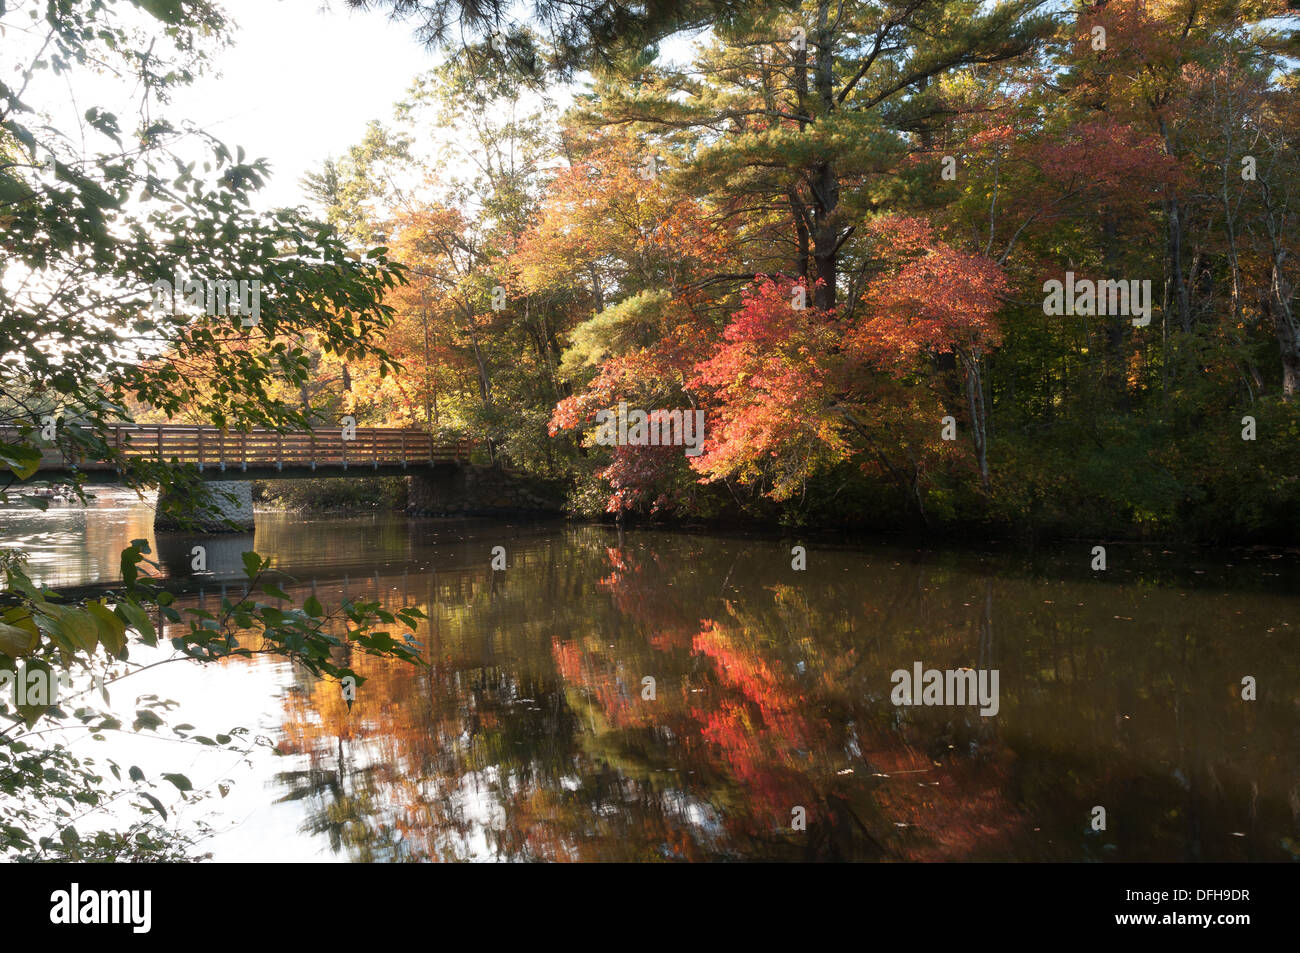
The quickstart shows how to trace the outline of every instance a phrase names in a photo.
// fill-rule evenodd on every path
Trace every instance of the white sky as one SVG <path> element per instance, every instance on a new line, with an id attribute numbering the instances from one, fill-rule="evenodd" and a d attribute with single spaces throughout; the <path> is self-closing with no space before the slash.
<path id="1" fill-rule="evenodd" d="M 426 49 L 413 38 L 410 24 L 390 21 L 384 11 L 353 12 L 337 0 L 220 0 L 220 5 L 236 26 L 232 45 L 217 52 L 207 72 L 191 85 L 174 91 L 172 101 L 157 111 L 177 125 L 184 121 L 207 131 L 231 147 L 244 146 L 247 158 L 266 157 L 273 173 L 255 203 L 262 208 L 300 204 L 305 200 L 298 180 L 328 157 L 337 158 L 362 138 L 367 123 L 375 118 L 392 125 L 392 104 L 404 97 L 415 75 L 438 66 L 443 54 Z M 129 134 L 137 120 L 138 94 L 126 84 L 78 69 L 72 77 L 56 77 L 47 70 L 37 71 L 24 97 L 37 110 L 48 113 L 57 129 L 76 130 L 83 112 L 93 104 L 117 113 L 123 132 Z M 35 0 L 9 0 L 8 32 L 0 40 L 0 70 L 11 84 L 22 85 L 14 71 L 30 62 L 29 52 L 44 36 L 42 29 L 26 29 L 26 13 Z M 698 35 L 675 37 L 664 45 L 669 57 L 684 55 Z M 86 140 L 91 151 L 111 148 L 109 141 L 91 132 Z M 555 89 L 549 95 L 562 108 L 571 98 L 572 89 Z M 177 142 L 172 148 L 196 158 L 207 156 Z"/>
<path id="2" fill-rule="evenodd" d="M 328 7 L 319 0 L 221 0 L 220 6 L 235 25 L 233 44 L 217 51 L 204 74 L 191 85 L 173 90 L 171 102 L 155 108 L 154 115 L 201 128 L 230 147 L 243 146 L 248 158 L 266 157 L 273 173 L 255 202 L 261 208 L 302 203 L 301 176 L 360 141 L 369 120 L 391 123 L 393 103 L 404 97 L 415 75 L 438 66 L 444 57 L 417 44 L 408 25 L 390 22 L 382 12 L 351 12 L 336 0 Z M 117 114 L 122 132 L 128 136 L 138 122 L 139 88 L 108 75 L 78 68 L 69 77 L 38 69 L 22 97 L 36 110 L 47 115 L 57 129 L 76 133 L 85 110 L 94 104 Z M 0 71 L 12 86 L 23 85 L 18 70 L 26 66 L 46 33 L 40 25 L 29 29 L 26 14 L 34 0 L 11 0 L 6 33 L 0 37 Z M 176 152 L 204 159 L 210 154 L 199 140 L 171 144 Z M 85 144 L 90 152 L 113 149 L 108 139 L 89 131 Z M 39 126 L 39 118 L 26 116 L 28 125 Z"/>
<path id="3" fill-rule="evenodd" d="M 304 201 L 297 180 L 329 156 L 337 157 L 362 138 L 366 124 L 373 119 L 391 122 L 392 104 L 404 96 L 414 76 L 437 65 L 440 59 L 417 43 L 406 25 L 391 23 L 381 12 L 353 13 L 336 2 L 326 11 L 319 0 L 224 0 L 223 8 L 240 27 L 233 46 L 220 54 L 217 65 L 220 75 L 206 75 L 175 97 L 167 111 L 170 116 L 187 118 L 232 146 L 243 145 L 250 156 L 266 156 L 274 169 L 259 205 L 293 205 Z"/>

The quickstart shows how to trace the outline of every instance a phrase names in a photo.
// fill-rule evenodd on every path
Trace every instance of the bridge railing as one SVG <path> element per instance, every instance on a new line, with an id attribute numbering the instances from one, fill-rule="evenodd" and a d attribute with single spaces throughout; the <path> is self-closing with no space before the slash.
<path id="1" fill-rule="evenodd" d="M 194 464 L 201 470 L 229 470 L 303 468 L 370 468 L 421 465 L 469 460 L 471 441 L 437 442 L 424 431 L 381 428 L 327 429 L 284 433 L 258 428 L 245 431 L 225 431 L 211 425 L 161 424 L 113 424 L 108 430 L 109 443 L 128 457 L 149 457 L 168 464 Z M 40 470 L 80 468 L 86 470 L 112 469 L 112 463 L 75 457 L 53 447 L 43 454 Z M 8 434 L 9 428 L 0 428 L 0 440 L 15 439 L 18 431 Z"/>

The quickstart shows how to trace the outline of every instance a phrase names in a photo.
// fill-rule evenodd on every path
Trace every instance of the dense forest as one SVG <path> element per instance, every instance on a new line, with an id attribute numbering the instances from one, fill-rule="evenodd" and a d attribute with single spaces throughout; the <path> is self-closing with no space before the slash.
<path id="1" fill-rule="evenodd" d="M 473 437 L 484 460 L 571 482 L 571 511 L 678 519 L 745 518 L 771 523 L 1080 535 L 1090 533 L 1211 539 L 1289 538 L 1300 525 L 1300 323 L 1295 310 L 1300 155 L 1294 15 L 1282 3 L 1114 0 L 1066 7 L 1025 0 L 997 3 L 832 3 L 750 3 L 679 44 L 610 56 L 567 86 L 555 85 L 553 37 L 521 28 L 490 34 L 419 79 L 388 120 L 305 182 L 311 198 L 357 247 L 382 244 L 404 269 L 385 343 L 400 372 L 350 362 L 314 367 L 310 396 L 331 413 Z M 599 422 L 622 405 L 654 413 L 704 411 L 703 452 L 598 438 Z"/>

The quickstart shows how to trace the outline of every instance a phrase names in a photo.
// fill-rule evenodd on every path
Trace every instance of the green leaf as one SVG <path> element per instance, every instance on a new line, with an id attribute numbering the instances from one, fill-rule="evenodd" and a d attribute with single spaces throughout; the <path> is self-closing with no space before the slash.
<path id="1" fill-rule="evenodd" d="M 244 552 L 241 557 L 247 577 L 254 578 L 262 568 L 262 561 L 256 552 Z"/>
<path id="2" fill-rule="evenodd" d="M 34 474 L 39 467 L 42 455 L 39 450 L 28 446 L 0 442 L 0 466 L 10 470 L 18 480 L 25 480 Z"/>
<path id="3" fill-rule="evenodd" d="M 138 732 L 144 729 L 155 729 L 163 724 L 162 719 L 153 712 L 146 709 L 137 710 L 135 720 L 133 724 L 133 730 Z"/>
<path id="4" fill-rule="evenodd" d="M 75 646 L 81 649 L 89 655 L 93 655 L 98 645 L 99 625 L 95 617 L 87 611 L 70 609 L 61 613 L 58 622 L 61 633 L 71 640 Z"/>
<path id="5" fill-rule="evenodd" d="M 129 600 L 124 600 L 117 604 L 114 611 L 125 620 L 127 624 L 138 631 L 147 644 L 156 644 L 157 638 L 153 625 L 148 616 L 138 604 Z"/>
<path id="6" fill-rule="evenodd" d="M 47 704 L 40 704 L 33 702 L 15 707 L 22 716 L 26 727 L 30 729 L 36 724 L 54 702 L 53 697 L 46 699 Z M 25 667 L 28 674 L 37 669 L 44 673 L 52 692 L 57 688 L 54 682 L 55 676 L 49 665 L 41 659 L 31 659 L 25 662 Z"/>
<path id="7" fill-rule="evenodd" d="M 136 545 L 137 541 L 133 541 L 132 545 L 122 551 L 120 559 L 120 571 L 124 582 L 129 589 L 134 587 L 139 575 L 138 564 L 143 560 L 142 552 L 147 551 L 147 546 L 142 548 Z"/>
<path id="8" fill-rule="evenodd" d="M 161 802 L 154 796 L 146 792 L 140 792 L 141 796 L 147 800 L 158 812 L 164 821 L 167 817 L 167 813 Z"/>
<path id="9" fill-rule="evenodd" d="M 193 790 L 193 785 L 185 775 L 174 773 L 163 773 L 161 776 L 172 784 L 179 790 L 183 792 Z"/>
<path id="10" fill-rule="evenodd" d="M 40 637 L 37 632 L 6 623 L 0 621 L 0 653 L 14 657 L 24 655 L 36 647 Z"/>
<path id="11" fill-rule="evenodd" d="M 101 602 L 88 602 L 85 607 L 86 611 L 92 616 L 98 627 L 98 636 L 100 642 L 111 656 L 115 656 L 119 654 L 126 643 L 125 632 L 125 623 Z"/>

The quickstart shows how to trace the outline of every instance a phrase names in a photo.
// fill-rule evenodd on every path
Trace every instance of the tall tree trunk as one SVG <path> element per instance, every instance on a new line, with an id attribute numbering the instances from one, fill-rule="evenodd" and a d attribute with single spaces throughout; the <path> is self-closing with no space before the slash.
<path id="1" fill-rule="evenodd" d="M 424 309 L 422 313 L 423 320 L 424 342 L 425 403 L 426 427 L 432 431 L 436 418 L 436 372 L 432 365 L 431 329 L 428 311 Z"/>
<path id="2" fill-rule="evenodd" d="M 815 307 L 827 310 L 834 308 L 837 300 L 838 222 L 839 188 L 838 175 L 832 163 L 825 161 L 814 165 L 808 180 L 814 203 L 812 237 L 817 286 L 814 293 Z M 814 86 L 823 117 L 829 117 L 836 107 L 834 91 L 834 63 L 832 33 L 829 22 L 830 0 L 821 0 L 818 7 L 815 35 L 817 46 L 814 71 Z"/>
<path id="3" fill-rule="evenodd" d="M 1125 315 L 1108 315 L 1105 327 L 1106 352 L 1105 369 L 1107 388 L 1119 409 L 1128 410 L 1127 372 L 1127 355 L 1124 336 Z M 1103 214 L 1103 254 L 1105 277 L 1110 280 L 1119 280 L 1119 258 L 1118 219 L 1113 209 L 1107 208 Z"/>
<path id="4" fill-rule="evenodd" d="M 491 383 L 487 365 L 478 341 L 478 335 L 474 328 L 474 319 L 472 309 L 467 306 L 463 306 L 463 312 L 467 319 L 467 325 L 472 351 L 474 355 L 478 372 L 477 377 L 480 397 L 485 408 L 492 405 Z M 496 463 L 495 442 L 489 437 L 487 441 L 490 461 Z"/>
<path id="5" fill-rule="evenodd" d="M 982 489 L 987 495 L 991 489 L 987 452 L 987 430 L 985 402 L 978 355 L 961 352 L 961 359 L 966 375 L 966 387 L 968 408 L 971 422 L 972 436 L 979 469 Z"/>
<path id="6" fill-rule="evenodd" d="M 805 217 L 805 208 L 796 188 L 792 187 L 786 191 L 790 204 L 796 239 L 796 247 L 795 258 L 792 271 L 802 279 L 806 288 L 809 282 L 809 234 Z"/>
<path id="7" fill-rule="evenodd" d="M 786 189 L 794 221 L 796 238 L 796 258 L 794 272 L 802 278 L 806 288 L 810 283 L 809 263 L 810 243 L 806 207 L 796 185 Z M 801 133 L 808 126 L 807 113 L 808 81 L 807 47 L 806 43 L 794 51 L 792 65 L 796 97 L 796 112 Z"/>
<path id="8" fill-rule="evenodd" d="M 1182 266 L 1182 240 L 1183 226 L 1181 218 L 1181 207 L 1177 195 L 1170 195 L 1168 202 L 1168 235 L 1167 250 L 1179 317 L 1184 333 L 1191 334 L 1191 320 L 1187 289 Z M 1165 141 L 1167 155 L 1176 158 L 1176 152 L 1172 137 L 1165 120 L 1161 117 L 1159 125 L 1160 131 Z"/>
<path id="9" fill-rule="evenodd" d="M 595 313 L 598 314 L 604 310 L 604 303 L 603 292 L 597 271 L 594 264 L 588 264 L 588 272 L 591 280 Z"/>
<path id="10" fill-rule="evenodd" d="M 1300 389 L 1300 325 L 1292 305 L 1293 289 L 1283 273 L 1282 265 L 1286 252 L 1280 249 L 1274 252 L 1268 300 L 1270 316 L 1279 345 L 1282 365 L 1282 391 L 1285 398 L 1293 398 Z"/>
<path id="11" fill-rule="evenodd" d="M 1282 367 L 1282 390 L 1285 399 L 1293 398 L 1300 389 L 1300 327 L 1293 305 L 1295 288 L 1284 272 L 1284 264 L 1289 254 L 1286 235 L 1291 217 L 1285 191 L 1279 196 L 1273 183 L 1261 179 L 1260 184 L 1264 212 L 1263 223 L 1271 245 L 1269 290 L 1265 296 L 1265 306 L 1279 344 Z"/>

